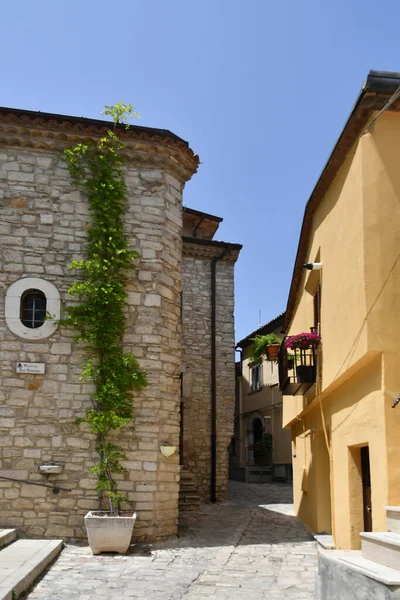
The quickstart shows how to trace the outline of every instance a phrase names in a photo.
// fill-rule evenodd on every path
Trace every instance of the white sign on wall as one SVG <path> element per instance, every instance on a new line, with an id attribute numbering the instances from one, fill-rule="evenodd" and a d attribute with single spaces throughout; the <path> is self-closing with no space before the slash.
<path id="1" fill-rule="evenodd" d="M 40 374 L 44 374 L 45 372 L 45 363 L 36 363 L 30 362 L 32 363 L 24 362 L 18 362 L 16 366 L 16 372 L 19 373 Z"/>

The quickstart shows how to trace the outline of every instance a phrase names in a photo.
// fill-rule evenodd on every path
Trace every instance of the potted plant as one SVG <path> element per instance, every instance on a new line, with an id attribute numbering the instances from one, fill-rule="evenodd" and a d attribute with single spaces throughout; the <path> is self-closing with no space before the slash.
<path id="1" fill-rule="evenodd" d="M 295 354 L 291 352 L 287 351 L 287 366 L 288 370 L 292 370 L 294 368 L 295 364 Z"/>
<path id="2" fill-rule="evenodd" d="M 253 344 L 251 351 L 251 360 L 260 360 L 264 355 L 269 361 L 273 361 L 277 359 L 281 342 L 281 340 L 275 333 L 268 334 L 255 336 L 252 340 Z"/>
<path id="3" fill-rule="evenodd" d="M 99 510 L 89 512 L 85 518 L 89 543 L 94 554 L 106 551 L 125 553 L 129 546 L 136 517 L 135 511 L 121 512 L 121 505 L 128 501 L 118 490 L 115 475 L 126 472 L 121 462 L 126 458 L 122 447 L 116 443 L 116 431 L 132 422 L 133 399 L 131 394 L 147 385 L 145 373 L 140 369 L 134 356 L 123 349 L 123 337 L 126 329 L 125 310 L 127 302 L 126 283 L 132 276 L 132 266 L 138 254 L 129 249 L 129 241 L 124 232 L 124 219 L 126 200 L 126 184 L 123 176 L 124 160 L 121 151 L 123 147 L 117 134 L 121 127 L 117 125 L 133 114 L 133 107 L 120 103 L 113 107 L 107 106 L 104 113 L 112 116 L 115 128 L 108 131 L 97 143 L 89 141 L 64 151 L 64 156 L 74 184 L 87 195 L 92 219 L 88 232 L 86 259 L 71 262 L 70 268 L 78 271 L 79 277 L 69 290 L 69 294 L 77 299 L 77 303 L 68 307 L 61 324 L 76 330 L 75 342 L 83 344 L 85 355 L 81 379 L 93 384 L 92 406 L 78 422 L 95 435 L 98 460 L 89 470 L 97 478 L 96 489 L 99 495 Z M 108 510 L 102 510 L 108 499 Z"/>
<path id="4" fill-rule="evenodd" d="M 253 452 L 255 465 L 260 466 L 269 466 L 272 461 L 272 434 L 265 433 L 260 440 L 259 440 L 247 448 Z"/>
<path id="5" fill-rule="evenodd" d="M 285 345 L 286 349 L 294 350 L 294 358 L 296 365 L 296 371 L 297 381 L 300 383 L 311 383 L 315 382 L 316 376 L 316 370 L 314 356 L 315 349 L 321 342 L 321 337 L 315 332 L 303 332 L 292 336 L 288 336 L 285 341 Z M 306 351 L 310 349 L 312 350 L 312 356 L 313 360 L 312 364 L 307 364 L 307 355 Z"/>

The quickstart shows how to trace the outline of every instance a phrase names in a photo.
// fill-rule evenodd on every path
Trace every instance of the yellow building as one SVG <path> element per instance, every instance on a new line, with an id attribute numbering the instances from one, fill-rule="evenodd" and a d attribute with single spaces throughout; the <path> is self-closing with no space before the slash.
<path id="1" fill-rule="evenodd" d="M 281 331 L 284 319 L 283 313 L 271 321 L 257 329 L 237 343 L 236 349 L 241 352 L 241 361 L 237 364 L 236 387 L 234 445 L 230 457 L 230 478 L 250 482 L 291 481 L 292 473 L 290 432 L 282 428 L 282 395 L 279 389 L 278 366 L 276 362 L 263 356 L 256 360 L 252 356 L 253 341 L 255 337 L 273 334 L 282 339 Z M 255 444 L 260 443 L 265 436 L 270 437 L 271 450 L 265 453 L 254 450 Z"/>
<path id="2" fill-rule="evenodd" d="M 400 102 L 394 94 L 400 86 L 400 74 L 371 71 L 306 207 L 287 305 L 284 332 L 289 336 L 313 330 L 321 335 L 321 345 L 297 352 L 295 366 L 288 368 L 285 349 L 280 349 L 280 382 L 283 395 L 283 426 L 291 429 L 295 511 L 313 532 L 332 532 L 337 549 L 356 549 L 360 547 L 360 531 L 387 531 L 385 505 L 400 506 L 400 406 L 392 408 L 400 392 Z M 311 368 L 301 373 L 301 363 Z M 303 267 L 305 263 L 313 263 L 313 269 Z"/>

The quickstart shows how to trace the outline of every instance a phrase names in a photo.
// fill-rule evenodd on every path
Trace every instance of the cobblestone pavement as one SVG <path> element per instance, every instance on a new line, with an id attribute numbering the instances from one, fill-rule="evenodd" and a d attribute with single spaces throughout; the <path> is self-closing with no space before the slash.
<path id="1" fill-rule="evenodd" d="M 131 599 L 152 600 L 310 600 L 314 599 L 314 575 L 317 553 L 316 544 L 303 526 L 292 514 L 291 486 L 276 484 L 250 484 L 231 482 L 229 501 L 216 505 L 202 505 L 201 513 L 186 513 L 182 520 L 179 538 L 156 544 L 150 547 L 135 547 L 132 554 L 124 556 L 114 555 L 93 556 L 88 548 L 68 545 L 58 560 L 29 596 L 29 600 L 98 600 L 106 599 L 119 600 Z"/>

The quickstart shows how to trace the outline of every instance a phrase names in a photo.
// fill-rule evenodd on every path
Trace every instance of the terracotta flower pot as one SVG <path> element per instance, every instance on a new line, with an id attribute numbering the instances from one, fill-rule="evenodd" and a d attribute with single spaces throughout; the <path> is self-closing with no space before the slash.
<path id="1" fill-rule="evenodd" d="M 273 361 L 277 359 L 279 353 L 280 345 L 281 344 L 269 344 L 266 346 L 266 350 L 267 358 L 269 361 Z"/>

